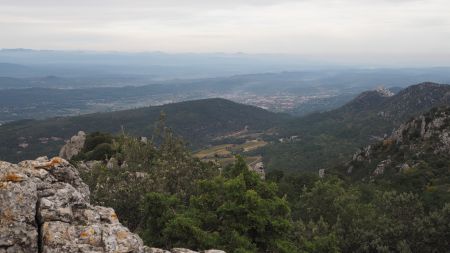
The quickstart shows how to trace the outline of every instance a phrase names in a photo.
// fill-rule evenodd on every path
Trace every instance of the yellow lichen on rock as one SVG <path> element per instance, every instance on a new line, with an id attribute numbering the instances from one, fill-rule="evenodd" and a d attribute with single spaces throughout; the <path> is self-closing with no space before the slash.
<path id="1" fill-rule="evenodd" d="M 12 211 L 13 210 L 8 209 L 4 209 L 4 211 L 3 209 L 1 213 L 0 211 L 0 224 L 9 222 L 13 220 L 14 220 L 14 215 Z"/>
<path id="2" fill-rule="evenodd" d="M 50 160 L 51 161 L 39 163 L 34 163 L 33 166 L 36 169 L 44 169 L 48 170 L 63 163 L 64 159 L 63 159 L 59 157 L 55 157 Z"/>
<path id="3" fill-rule="evenodd" d="M 80 238 L 85 239 L 86 239 L 90 237 L 95 234 L 95 230 L 93 228 L 89 228 L 85 230 L 80 233 Z"/>
<path id="4" fill-rule="evenodd" d="M 42 229 L 43 232 L 44 230 L 43 239 L 43 240 L 45 244 L 49 244 L 51 241 L 52 236 L 53 236 L 51 232 L 52 231 L 49 231 L 48 227 L 48 223 L 44 223 Z"/>
<path id="5" fill-rule="evenodd" d="M 116 236 L 118 240 L 122 240 L 126 239 L 129 235 L 130 234 L 126 231 L 122 230 L 123 231 L 118 231 L 116 234 Z"/>
<path id="6" fill-rule="evenodd" d="M 17 173 L 12 172 L 7 174 L 6 174 L 3 179 L 2 181 L 11 182 L 20 182 L 24 180 L 24 176 Z"/>

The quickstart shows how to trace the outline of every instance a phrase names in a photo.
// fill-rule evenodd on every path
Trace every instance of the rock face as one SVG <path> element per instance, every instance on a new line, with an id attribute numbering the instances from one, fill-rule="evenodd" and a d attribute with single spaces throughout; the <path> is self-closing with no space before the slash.
<path id="1" fill-rule="evenodd" d="M 86 136 L 85 132 L 81 131 L 79 131 L 77 135 L 70 137 L 72 138 L 68 141 L 66 143 L 61 149 L 59 155 L 61 157 L 65 159 L 69 160 L 80 152 L 84 146 L 86 138 Z"/>
<path id="2" fill-rule="evenodd" d="M 252 167 L 251 165 L 249 169 L 255 172 L 263 179 L 265 179 L 265 174 L 264 163 L 262 162 L 258 162 L 254 165 Z"/>
<path id="3" fill-rule="evenodd" d="M 132 252 L 136 253 L 165 252 L 170 252 L 144 246 L 142 241 L 137 235 L 132 233 L 125 227 L 121 225 L 113 209 L 100 206 L 92 206 L 89 202 L 89 189 L 82 181 L 77 170 L 64 159 L 56 158 L 48 160 L 45 156 L 34 161 L 24 161 L 18 164 L 13 164 L 0 161 L 0 253 L 31 252 L 45 253 L 60 252 L 94 252 L 98 253 L 107 252 Z M 174 249 L 173 252 L 193 252 L 183 249 Z"/>
<path id="4" fill-rule="evenodd" d="M 390 139 L 398 144 L 408 144 L 410 148 L 419 150 L 422 143 L 430 143 L 435 153 L 438 154 L 438 153 L 446 155 L 450 154 L 450 109 L 437 109 L 426 114 L 419 116 L 408 122 L 402 125 L 391 135 Z"/>
<path id="5" fill-rule="evenodd" d="M 381 96 L 386 97 L 390 97 L 395 95 L 392 91 L 382 86 L 380 88 L 379 86 L 376 90 Z"/>
<path id="6" fill-rule="evenodd" d="M 385 172 L 406 174 L 417 170 L 419 164 L 430 163 L 432 159 L 450 160 L 450 107 L 442 107 L 433 109 L 426 113 L 418 116 L 401 125 L 389 136 L 378 142 L 363 148 L 353 155 L 353 159 L 347 164 L 347 174 L 360 174 L 356 176 L 380 177 L 387 173 Z M 370 169 L 369 173 L 361 173 L 361 168 Z"/>
<path id="7" fill-rule="evenodd" d="M 144 252 L 144 247 L 141 239 L 120 224 L 113 209 L 99 206 L 93 206 L 89 204 L 89 190 L 79 177 L 78 171 L 65 160 L 58 158 L 51 159 L 41 158 L 35 161 L 25 161 L 16 165 L 0 161 L 0 252 L 130 252 Z"/>

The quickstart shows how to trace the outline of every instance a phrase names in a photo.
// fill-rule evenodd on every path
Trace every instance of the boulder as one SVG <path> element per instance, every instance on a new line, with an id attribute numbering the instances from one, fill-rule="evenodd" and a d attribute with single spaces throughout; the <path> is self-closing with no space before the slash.
<path id="1" fill-rule="evenodd" d="M 190 249 L 180 248 L 173 248 L 171 251 L 171 253 L 198 253 L 200 252 L 189 250 Z"/>
<path id="2" fill-rule="evenodd" d="M 57 157 L 50 160 L 46 157 L 41 157 L 33 161 L 25 161 L 15 164 L 0 161 L 0 253 L 21 252 L 58 253 L 62 252 L 119 253 L 123 252 L 144 253 L 195 253 L 195 251 L 177 248 L 169 251 L 144 246 L 142 239 L 120 224 L 116 214 L 112 208 L 91 205 L 89 200 L 90 196 L 88 186 L 81 180 L 78 170 L 64 159 Z M 222 253 L 222 251 L 205 251 L 211 253 Z"/>
<path id="3" fill-rule="evenodd" d="M 83 148 L 85 143 L 86 137 L 86 136 L 85 132 L 81 131 L 79 131 L 77 135 L 73 136 L 72 136 L 70 140 L 66 141 L 66 144 L 62 147 L 60 151 L 59 156 L 65 159 L 69 160 L 80 152 Z"/>
<path id="4" fill-rule="evenodd" d="M 49 160 L 45 158 L 40 158 L 34 161 L 25 161 L 16 165 L 0 161 L 0 247 L 8 252 L 42 252 L 46 253 L 57 252 L 144 252 L 144 246 L 142 240 L 136 235 L 120 224 L 113 209 L 104 207 L 89 205 L 89 189 L 82 181 L 77 170 L 64 159 L 56 158 Z"/>

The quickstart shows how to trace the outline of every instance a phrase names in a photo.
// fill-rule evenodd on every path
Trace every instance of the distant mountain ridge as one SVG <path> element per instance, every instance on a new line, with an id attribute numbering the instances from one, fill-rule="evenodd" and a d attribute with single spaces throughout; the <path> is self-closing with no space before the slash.
<path id="1" fill-rule="evenodd" d="M 341 110 L 347 110 L 355 112 L 360 112 L 364 110 L 369 110 L 375 108 L 380 105 L 387 100 L 389 96 L 385 96 L 385 94 L 380 92 L 379 90 L 373 90 L 369 91 L 363 92 L 362 93 L 349 102 L 343 106 L 342 105 Z"/>
<path id="2" fill-rule="evenodd" d="M 386 95 L 387 89 L 376 90 L 364 92 L 348 103 L 334 112 L 338 112 L 351 109 L 349 110 L 359 113 L 366 113 L 373 111 L 401 121 L 405 117 L 409 117 L 419 112 L 423 112 L 433 107 L 449 104 L 450 102 L 450 85 L 427 82 L 406 87 L 396 94 L 392 94 Z"/>
<path id="3" fill-rule="evenodd" d="M 411 86 L 406 88 L 401 91 L 391 99 L 388 99 L 383 105 L 382 110 L 388 112 L 392 119 L 404 119 L 418 113 L 427 111 L 433 107 L 445 106 L 450 104 L 450 85 L 444 84 L 431 83 L 427 82 Z"/>

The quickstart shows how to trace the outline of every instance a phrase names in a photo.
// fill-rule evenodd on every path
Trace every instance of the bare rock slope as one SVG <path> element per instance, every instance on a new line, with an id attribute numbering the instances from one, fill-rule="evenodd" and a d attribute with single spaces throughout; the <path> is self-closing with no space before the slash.
<path id="1" fill-rule="evenodd" d="M 74 156 L 78 154 L 82 149 L 85 143 L 86 137 L 86 136 L 85 132 L 81 131 L 79 131 L 77 135 L 70 137 L 72 138 L 68 141 L 66 143 L 61 149 L 59 155 L 61 157 L 69 160 Z"/>
<path id="2" fill-rule="evenodd" d="M 82 181 L 77 170 L 64 159 L 56 158 L 49 160 L 45 157 L 32 161 L 25 161 L 15 164 L 0 161 L 0 253 L 21 252 L 36 252 L 40 253 L 63 252 L 133 252 L 137 253 L 164 252 L 170 252 L 144 246 L 142 240 L 137 235 L 132 233 L 125 227 L 121 225 L 113 209 L 100 206 L 92 206 L 89 201 L 89 189 Z M 172 252 L 194 252 L 184 249 L 172 249 Z"/>
<path id="3" fill-rule="evenodd" d="M 450 107 L 440 107 L 418 116 L 401 125 L 389 136 L 387 136 L 382 140 L 366 147 L 354 154 L 353 158 L 348 165 L 347 174 L 352 174 L 357 177 L 362 178 L 373 178 L 382 176 L 387 174 L 388 178 L 394 175 L 414 175 L 416 176 L 422 172 L 426 174 L 424 181 L 430 180 L 434 178 L 441 180 L 447 176 L 448 172 L 447 167 L 450 160 Z"/>

